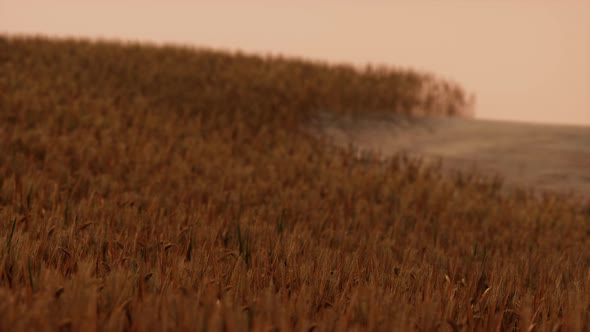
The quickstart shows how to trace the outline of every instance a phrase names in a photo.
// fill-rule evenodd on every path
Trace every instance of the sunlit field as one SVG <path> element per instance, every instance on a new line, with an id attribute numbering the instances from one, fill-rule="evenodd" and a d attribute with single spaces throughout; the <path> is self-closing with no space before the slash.
<path id="1" fill-rule="evenodd" d="M 300 125 L 312 112 L 396 112 L 452 116 L 471 116 L 470 96 L 458 86 L 427 74 L 392 68 L 356 68 L 288 58 L 274 58 L 179 47 L 0 36 L 0 330 L 5 331 L 209 331 L 442 330 L 590 330 L 590 207 L 568 197 L 549 194 L 535 195 L 524 190 L 506 190 L 500 180 L 467 173 L 449 175 L 436 166 L 400 155 L 383 162 L 376 156 L 338 149 L 307 135 Z"/>

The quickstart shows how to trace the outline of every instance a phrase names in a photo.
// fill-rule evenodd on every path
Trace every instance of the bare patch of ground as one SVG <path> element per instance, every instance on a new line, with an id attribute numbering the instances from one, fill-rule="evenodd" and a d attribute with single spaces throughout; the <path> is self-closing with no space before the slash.
<path id="1" fill-rule="evenodd" d="M 324 112 L 318 114 L 307 122 L 306 129 L 316 136 L 327 139 L 336 145 L 346 147 L 352 145 L 361 151 L 376 152 L 385 158 L 400 153 L 421 157 L 426 160 L 441 161 L 445 169 L 452 170 L 475 169 L 484 174 L 502 177 L 506 184 L 561 193 L 566 193 L 590 199 L 590 126 L 545 125 L 484 120 L 432 117 L 410 117 L 403 115 L 381 113 L 375 114 L 353 114 L 343 115 Z"/>

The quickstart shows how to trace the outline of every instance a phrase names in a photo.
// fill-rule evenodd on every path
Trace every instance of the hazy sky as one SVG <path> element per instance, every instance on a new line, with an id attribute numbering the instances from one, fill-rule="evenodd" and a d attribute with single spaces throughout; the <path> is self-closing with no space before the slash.
<path id="1" fill-rule="evenodd" d="M 590 124 L 590 0 L 570 1 L 449 0 L 441 1 L 273 1 L 196 1 L 54 0 L 50 1 L 0 0 L 0 33 L 14 33 L 100 37 L 165 42 L 175 42 L 218 48 L 256 52 L 302 56 L 315 59 L 364 64 L 368 63 L 400 66 L 429 71 L 439 76 L 455 80 L 467 90 L 477 95 L 476 115 L 481 118 L 577 124 Z"/>

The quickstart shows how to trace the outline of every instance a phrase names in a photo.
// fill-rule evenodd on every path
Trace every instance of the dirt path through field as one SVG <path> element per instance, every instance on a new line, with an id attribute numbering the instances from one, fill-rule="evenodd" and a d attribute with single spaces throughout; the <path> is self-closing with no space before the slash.
<path id="1" fill-rule="evenodd" d="M 402 152 L 432 160 L 441 160 L 446 168 L 461 170 L 475 168 L 479 171 L 491 175 L 500 175 L 509 184 L 567 193 L 571 192 L 586 198 L 590 198 L 590 127 L 545 125 L 480 120 L 440 118 L 411 118 L 404 116 L 391 114 L 353 115 L 339 115 L 328 113 L 320 113 L 306 123 L 306 128 L 314 135 L 324 137 L 336 145 L 345 147 L 352 144 L 362 151 L 377 152 L 386 157 Z"/>

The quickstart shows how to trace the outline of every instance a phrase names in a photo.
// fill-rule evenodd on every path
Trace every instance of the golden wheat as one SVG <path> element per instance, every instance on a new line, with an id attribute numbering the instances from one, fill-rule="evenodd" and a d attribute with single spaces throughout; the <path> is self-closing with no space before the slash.
<path id="1" fill-rule="evenodd" d="M 326 109 L 334 112 L 383 110 L 404 111 L 420 105 L 431 112 L 420 88 L 437 81 L 432 76 L 398 70 L 360 71 L 350 67 L 184 48 L 37 38 L 0 37 L 0 299 L 0 330 L 176 331 L 181 330 L 472 330 L 549 329 L 582 331 L 590 329 L 590 207 L 549 193 L 538 199 L 522 191 L 503 193 L 499 182 L 472 174 L 443 175 L 438 168 L 400 156 L 383 163 L 369 155 L 362 160 L 353 159 L 354 151 L 333 150 L 301 132 L 299 125 L 307 113 Z M 467 103 L 459 87 L 437 80 L 451 92 L 443 112 L 458 115 Z"/>

